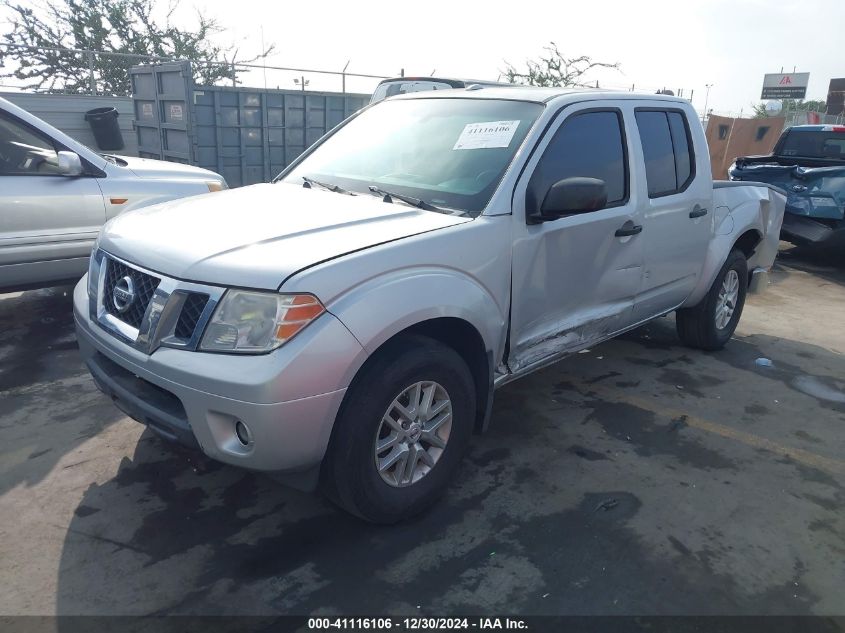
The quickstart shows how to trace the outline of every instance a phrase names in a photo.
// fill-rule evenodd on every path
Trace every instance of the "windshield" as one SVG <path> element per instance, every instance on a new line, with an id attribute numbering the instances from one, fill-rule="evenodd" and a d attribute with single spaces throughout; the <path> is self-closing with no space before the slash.
<path id="1" fill-rule="evenodd" d="M 790 131 L 786 136 L 779 154 L 783 156 L 790 156 L 823 159 L 845 160 L 845 133 L 839 132 L 817 131 Z"/>
<path id="2" fill-rule="evenodd" d="M 535 103 L 499 100 L 459 99 L 421 99 L 385 101 L 360 114 L 329 138 L 283 179 L 302 186 L 304 177 L 335 185 L 350 192 L 368 195 L 370 186 L 417 198 L 431 205 L 461 210 L 476 216 L 486 206 L 514 155 L 543 106 Z"/>

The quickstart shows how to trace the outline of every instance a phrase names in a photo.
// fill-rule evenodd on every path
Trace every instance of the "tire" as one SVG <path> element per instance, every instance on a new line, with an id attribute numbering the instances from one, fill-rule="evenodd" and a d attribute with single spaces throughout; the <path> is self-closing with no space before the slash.
<path id="1" fill-rule="evenodd" d="M 472 434 L 476 397 L 473 379 L 465 362 L 454 350 L 428 337 L 409 335 L 389 344 L 362 368 L 346 395 L 336 421 L 321 473 L 321 486 L 327 497 L 347 511 L 373 523 L 389 524 L 406 519 L 423 511 L 439 498 L 453 479 Z M 403 419 L 399 408 L 393 408 L 397 401 L 412 412 L 411 395 L 433 393 L 432 411 L 446 407 L 421 426 Z M 402 460 L 380 474 L 377 458 L 387 465 L 389 456 L 408 450 L 408 455 L 415 455 L 415 445 L 427 449 L 428 457 L 420 456 L 412 479 L 407 479 Z M 442 449 L 426 440 L 426 426 L 446 417 L 450 404 L 451 408 L 450 429 L 443 421 L 436 433 L 448 436 Z M 382 452 L 376 451 L 376 440 L 388 442 L 394 437 L 396 444 Z M 398 422 L 404 421 L 409 429 L 401 429 L 383 420 L 389 415 Z M 422 382 L 420 392 L 409 389 Z M 445 442 L 441 436 L 436 442 Z"/>
<path id="2" fill-rule="evenodd" d="M 678 309 L 676 313 L 676 326 L 678 334 L 684 344 L 693 348 L 711 351 L 723 348 L 734 332 L 741 316 L 747 294 L 748 274 L 746 256 L 737 249 L 731 251 L 727 259 L 707 294 L 699 304 L 691 308 Z M 717 311 L 720 307 L 720 297 L 727 278 L 729 286 L 735 281 L 736 299 L 732 314 L 723 326 L 719 327 Z"/>

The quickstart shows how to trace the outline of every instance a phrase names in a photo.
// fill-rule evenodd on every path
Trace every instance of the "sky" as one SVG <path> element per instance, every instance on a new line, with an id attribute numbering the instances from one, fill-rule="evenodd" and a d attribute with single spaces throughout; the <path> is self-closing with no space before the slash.
<path id="1" fill-rule="evenodd" d="M 174 22 L 190 28 L 198 11 L 216 18 L 226 31 L 216 36 L 218 42 L 235 44 L 244 58 L 260 52 L 262 35 L 266 44 L 275 43 L 276 51 L 267 61 L 268 65 L 340 71 L 349 60 L 348 71 L 376 75 L 428 75 L 496 79 L 508 60 L 517 67 L 543 53 L 543 46 L 553 40 L 567 57 L 587 55 L 598 61 L 620 63 L 621 72 L 602 70 L 587 76 L 604 87 L 644 90 L 681 89 L 699 111 L 705 110 L 706 84 L 711 84 L 707 108 L 718 114 L 746 114 L 759 99 L 764 73 L 796 70 L 811 73 L 807 98 L 825 99 L 829 79 L 845 76 L 845 57 L 838 49 L 845 23 L 845 3 L 841 0 L 642 0 L 638 1 L 596 0 L 573 2 L 548 0 L 490 1 L 312 0 L 304 2 L 255 0 L 181 0 Z M 304 73 L 310 90 L 341 90 L 340 77 Z M 267 70 L 266 82 L 269 87 L 296 88 L 293 74 Z M 370 92 L 378 80 L 348 78 L 348 91 Z M 244 85 L 264 86 L 265 74 L 259 70 L 242 77 Z"/>

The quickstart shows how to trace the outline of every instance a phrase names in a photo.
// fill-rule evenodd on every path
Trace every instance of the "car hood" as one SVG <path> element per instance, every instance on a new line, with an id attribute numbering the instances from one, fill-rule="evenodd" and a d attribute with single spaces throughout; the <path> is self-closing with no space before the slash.
<path id="1" fill-rule="evenodd" d="M 148 178 L 165 179 L 169 178 L 180 179 L 195 179 L 217 181 L 222 180 L 221 176 L 210 170 L 181 163 L 119 155 L 118 159 L 125 162 L 127 168 L 140 178 Z"/>
<path id="2" fill-rule="evenodd" d="M 308 266 L 379 244 L 470 221 L 472 218 L 421 210 L 397 203 L 391 204 L 369 195 L 348 196 L 284 183 L 254 185 L 237 189 L 191 197 L 134 210 L 121 215 L 106 224 L 100 236 L 100 247 L 114 255 L 151 270 L 180 279 L 217 285 L 276 290 L 287 277 Z"/>

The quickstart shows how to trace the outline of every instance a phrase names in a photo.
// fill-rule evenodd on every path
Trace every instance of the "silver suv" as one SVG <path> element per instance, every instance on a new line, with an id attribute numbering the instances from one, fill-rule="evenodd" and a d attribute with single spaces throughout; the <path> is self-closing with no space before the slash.
<path id="1" fill-rule="evenodd" d="M 182 164 L 131 157 L 98 154 L 26 111 L 0 98 L 0 292 L 77 280 L 87 271 L 89 254 L 100 227 L 108 220 L 123 212 L 166 200 L 226 189 L 225 180 L 215 172 Z"/>
<path id="2" fill-rule="evenodd" d="M 300 488 L 321 488 L 344 508 L 371 521 L 392 522 L 420 511 L 437 498 L 450 482 L 473 433 L 488 426 L 495 387 L 674 310 L 681 339 L 695 348 L 717 349 L 727 342 L 738 323 L 749 284 L 758 287 L 775 258 L 785 198 L 774 188 L 743 183 L 712 183 L 704 133 L 689 102 L 664 96 L 520 88 L 421 92 L 389 99 L 364 110 L 328 134 L 271 183 L 163 204 L 119 216 L 102 230 L 87 277 L 75 288 L 74 306 L 80 350 L 97 384 L 119 407 L 163 437 L 197 447 L 211 457 L 230 464 L 278 474 Z"/>

